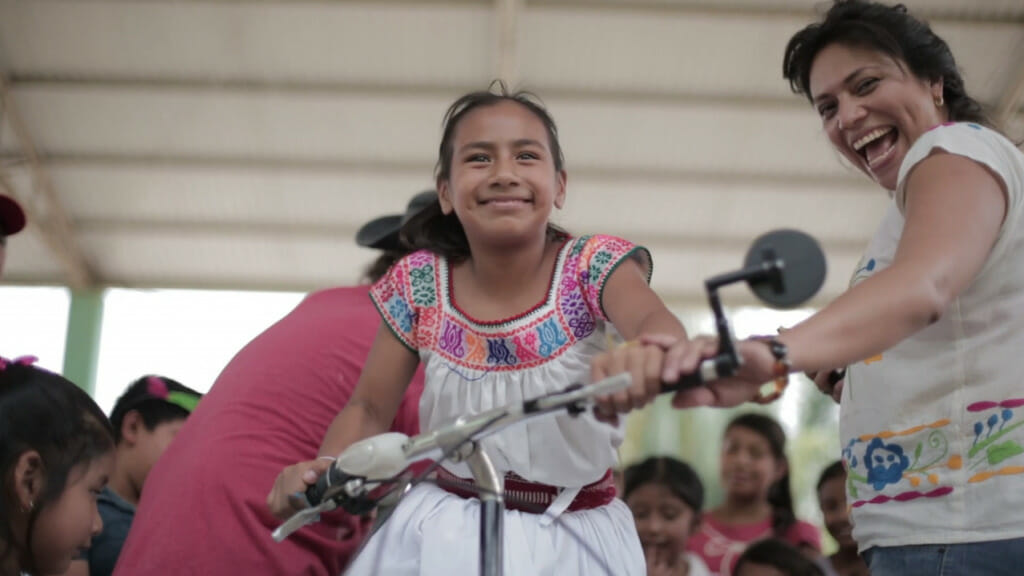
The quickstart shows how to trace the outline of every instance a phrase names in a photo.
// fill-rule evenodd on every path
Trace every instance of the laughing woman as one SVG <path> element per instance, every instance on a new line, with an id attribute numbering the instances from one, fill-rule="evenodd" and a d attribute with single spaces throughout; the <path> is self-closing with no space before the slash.
<path id="1" fill-rule="evenodd" d="M 1020 361 L 1024 343 L 1024 154 L 985 119 L 979 104 L 968 96 L 948 45 L 902 7 L 850 0 L 835 2 L 823 19 L 802 29 L 788 42 L 783 70 L 793 89 L 809 99 L 833 148 L 891 195 L 891 204 L 845 294 L 806 321 L 774 338 L 742 342 L 743 368 L 738 377 L 678 395 L 675 405 L 734 405 L 755 398 L 761 384 L 790 371 L 807 371 L 825 392 L 840 400 L 843 458 L 848 469 L 847 494 L 855 527 L 853 534 L 874 576 L 958 574 L 985 575 L 1019 574 L 1024 559 L 1024 391 Z M 672 346 L 662 378 L 669 382 L 694 369 L 699 358 L 713 353 L 715 341 L 705 338 Z M 847 366 L 847 381 L 832 386 L 827 373 Z"/>

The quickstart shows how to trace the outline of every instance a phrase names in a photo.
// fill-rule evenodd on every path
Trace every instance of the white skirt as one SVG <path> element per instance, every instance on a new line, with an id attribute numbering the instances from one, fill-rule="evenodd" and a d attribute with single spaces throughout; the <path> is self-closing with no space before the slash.
<path id="1" fill-rule="evenodd" d="M 562 513 L 556 522 L 542 522 L 543 515 L 510 510 L 504 512 L 504 541 L 503 560 L 505 576 L 643 576 L 646 572 L 644 557 L 631 512 L 617 497 L 610 504 L 594 509 Z M 366 544 L 347 572 L 346 576 L 428 576 L 473 575 L 479 572 L 479 522 L 480 502 L 476 499 L 465 499 L 447 492 L 433 484 L 423 483 L 409 492 L 378 531 Z"/>

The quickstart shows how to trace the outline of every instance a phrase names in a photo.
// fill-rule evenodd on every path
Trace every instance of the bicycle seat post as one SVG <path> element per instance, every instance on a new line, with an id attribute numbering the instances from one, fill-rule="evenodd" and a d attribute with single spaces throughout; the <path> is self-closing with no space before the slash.
<path id="1" fill-rule="evenodd" d="M 480 576 L 501 576 L 503 567 L 503 547 L 504 477 L 497 473 L 491 461 L 480 445 L 474 441 L 468 454 L 464 454 L 464 459 L 469 467 L 475 482 L 480 489 L 479 498 L 481 502 L 480 519 Z"/>

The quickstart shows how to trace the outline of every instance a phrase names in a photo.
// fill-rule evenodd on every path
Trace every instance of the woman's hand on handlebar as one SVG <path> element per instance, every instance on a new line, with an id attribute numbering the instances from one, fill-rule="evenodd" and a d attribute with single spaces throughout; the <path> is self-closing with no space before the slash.
<path id="1" fill-rule="evenodd" d="M 304 493 L 309 486 L 314 485 L 320 476 L 333 464 L 333 460 L 322 458 L 315 460 L 301 462 L 287 467 L 278 475 L 270 492 L 267 497 L 267 505 L 273 515 L 280 519 L 286 519 L 299 510 L 291 503 L 289 496 L 296 493 Z"/>
<path id="2" fill-rule="evenodd" d="M 684 408 L 700 406 L 731 407 L 753 400 L 757 397 L 763 384 L 772 379 L 775 361 L 768 346 L 762 342 L 746 340 L 736 343 L 737 351 L 743 362 L 739 370 L 733 377 L 710 381 L 702 385 L 681 390 L 674 395 L 672 403 L 675 408 Z M 649 337 L 647 341 L 667 348 L 661 379 L 667 383 L 674 383 L 684 376 L 699 370 L 700 361 L 714 357 L 718 350 L 718 338 L 710 336 L 699 336 L 685 342 Z"/>

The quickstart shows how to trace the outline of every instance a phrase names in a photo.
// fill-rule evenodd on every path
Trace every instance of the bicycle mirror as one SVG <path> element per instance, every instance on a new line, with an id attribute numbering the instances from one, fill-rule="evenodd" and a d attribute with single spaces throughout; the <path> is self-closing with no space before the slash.
<path id="1" fill-rule="evenodd" d="M 806 233 L 789 228 L 766 233 L 755 240 L 745 258 L 745 268 L 762 267 L 764 273 L 751 277 L 747 281 L 752 291 L 761 301 L 774 308 L 790 308 L 800 305 L 812 298 L 822 287 L 826 274 L 826 263 L 824 255 L 817 241 Z"/>

